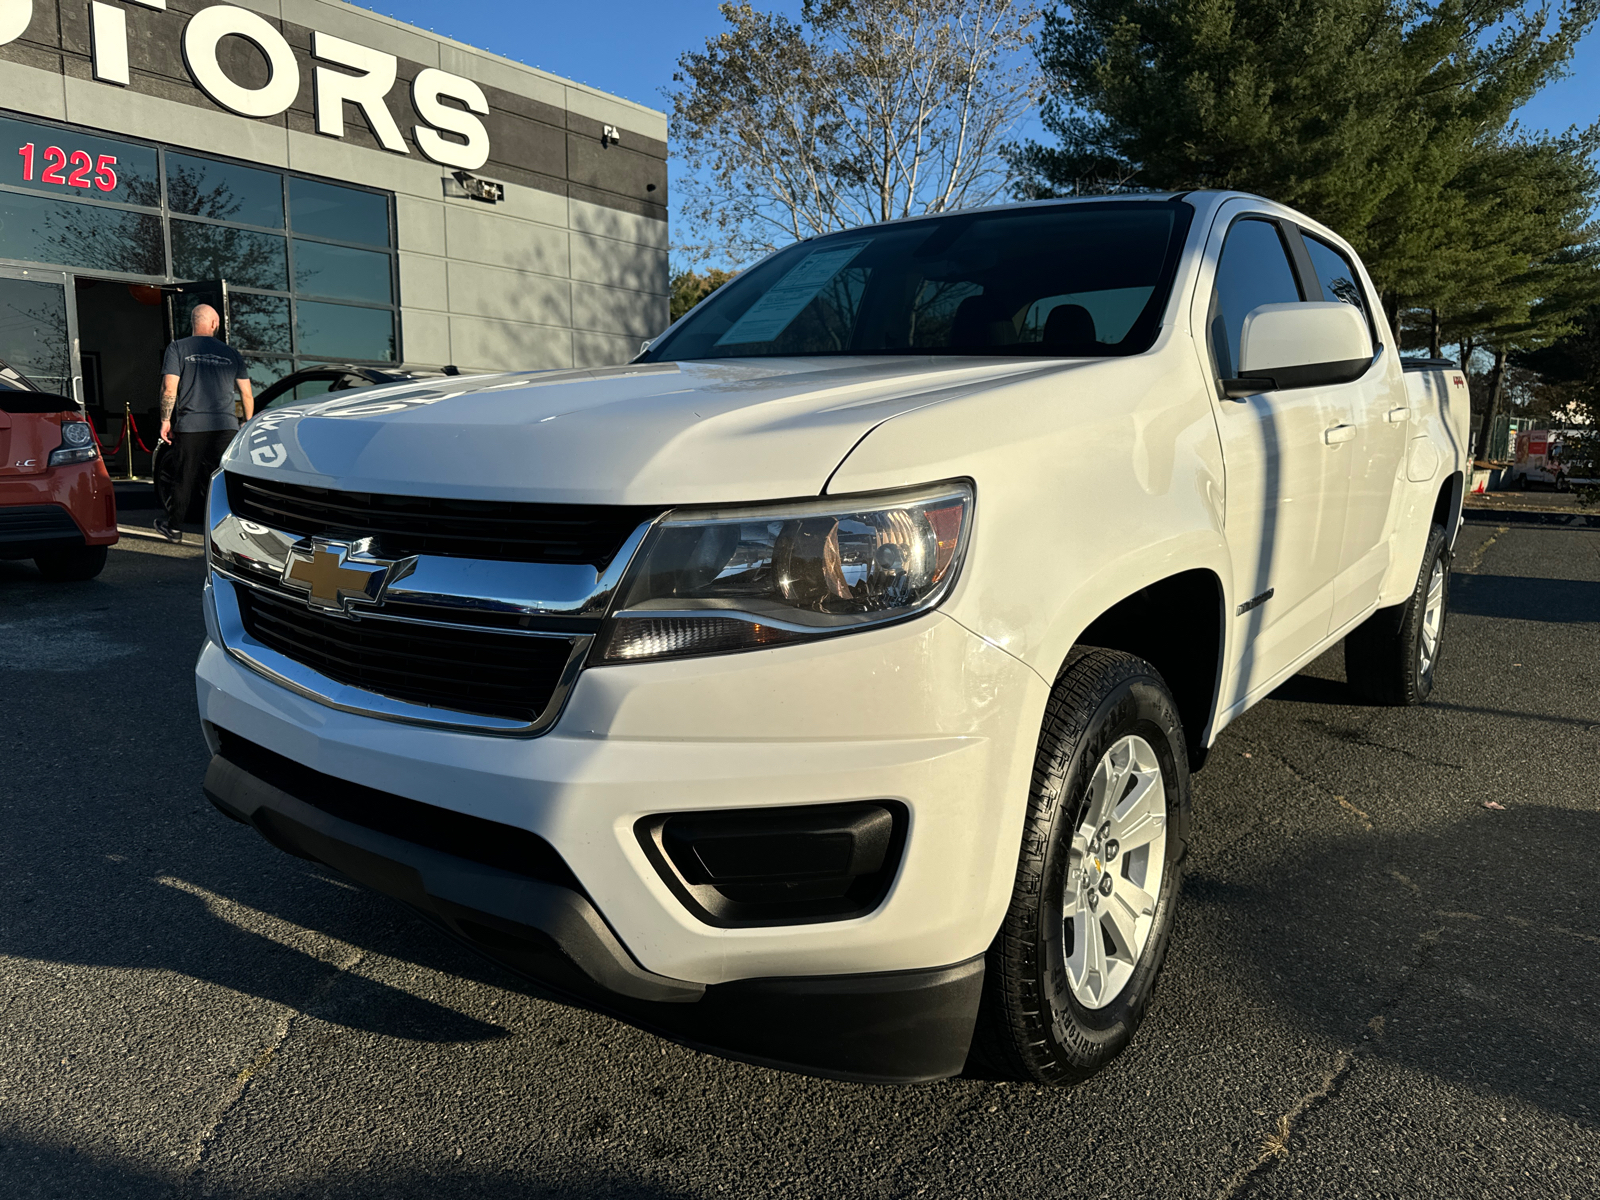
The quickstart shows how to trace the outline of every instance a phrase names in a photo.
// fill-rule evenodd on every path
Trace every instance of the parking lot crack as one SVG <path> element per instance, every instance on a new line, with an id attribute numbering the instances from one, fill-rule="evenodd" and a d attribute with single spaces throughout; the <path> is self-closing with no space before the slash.
<path id="1" fill-rule="evenodd" d="M 1496 528 L 1494 533 L 1481 543 L 1472 552 L 1467 565 L 1454 567 L 1455 571 L 1462 573 L 1473 573 L 1477 571 L 1489 549 L 1496 544 L 1500 536 L 1509 531 L 1509 526 L 1503 525 Z"/>
<path id="2" fill-rule="evenodd" d="M 1346 1050 L 1340 1050 L 1317 1086 L 1303 1094 L 1289 1110 L 1279 1116 L 1273 1128 L 1263 1139 L 1254 1159 L 1240 1168 L 1224 1187 L 1217 1192 L 1217 1200 L 1234 1200 L 1243 1195 L 1264 1170 L 1278 1161 L 1289 1157 L 1290 1142 L 1296 1128 L 1309 1114 L 1335 1097 L 1354 1068 L 1355 1054 Z"/>
<path id="3" fill-rule="evenodd" d="M 1263 756 L 1272 758 L 1297 781 L 1316 791 L 1336 803 L 1340 809 L 1362 825 L 1367 832 L 1373 831 L 1374 825 L 1370 814 L 1351 802 L 1346 795 L 1335 793 L 1333 789 L 1319 781 L 1307 770 L 1274 751 L 1259 751 Z"/>
<path id="4" fill-rule="evenodd" d="M 191 1139 L 183 1155 L 184 1173 L 180 1188 L 203 1169 L 214 1148 L 229 1117 L 244 1101 L 252 1088 L 268 1069 L 292 1035 L 301 1018 L 322 1001 L 337 984 L 359 965 L 366 951 L 345 945 L 346 954 L 329 964 L 334 968 L 320 980 L 300 1007 L 283 1009 L 268 1039 L 235 1075 L 214 1106 L 209 1120 Z"/>
<path id="5" fill-rule="evenodd" d="M 1467 770 L 1465 764 L 1434 758 L 1405 748 L 1372 739 L 1362 728 L 1332 725 L 1312 718 L 1306 718 L 1305 723 L 1346 744 L 1383 750 L 1429 766 L 1442 767 L 1455 770 Z"/>
<path id="6" fill-rule="evenodd" d="M 366 957 L 366 951 L 333 938 L 316 956 L 328 969 L 298 1006 L 283 1006 L 266 1041 L 236 1073 L 212 1108 L 210 1119 L 189 1139 L 182 1155 L 182 1175 L 179 1190 L 204 1168 L 230 1117 L 275 1061 L 303 1017 L 318 1006 Z M 283 936 L 262 913 L 191 883 L 164 875 L 157 882 L 197 896 L 218 916 L 282 943 Z"/>
<path id="7" fill-rule="evenodd" d="M 1338 1097 L 1363 1058 L 1370 1056 L 1385 1039 L 1389 1023 L 1389 1015 L 1402 1001 L 1433 953 L 1444 931 L 1442 926 L 1423 930 L 1413 944 L 1410 958 L 1400 977 L 1365 1025 L 1361 1040 L 1355 1047 L 1338 1050 L 1318 1085 L 1301 1095 L 1287 1111 L 1281 1114 L 1263 1138 L 1254 1157 L 1239 1168 L 1217 1195 L 1215 1200 L 1236 1200 L 1248 1194 L 1255 1182 L 1278 1163 L 1291 1157 L 1293 1135 L 1303 1130 L 1312 1114 Z M 1402 875 L 1390 872 L 1414 892 L 1419 891 L 1414 883 Z"/>
<path id="8" fill-rule="evenodd" d="M 184 1155 L 185 1175 L 186 1180 L 202 1167 L 226 1119 L 244 1098 L 256 1077 L 268 1067 L 291 1032 L 298 1013 L 289 1010 L 280 1017 L 273 1035 L 248 1064 L 238 1072 L 215 1106 L 210 1120 L 191 1140 Z"/>

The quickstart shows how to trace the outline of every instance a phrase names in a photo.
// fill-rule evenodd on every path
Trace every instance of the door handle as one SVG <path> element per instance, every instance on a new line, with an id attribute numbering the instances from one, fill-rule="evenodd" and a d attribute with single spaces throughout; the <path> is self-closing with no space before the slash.
<path id="1" fill-rule="evenodd" d="M 1325 442 L 1329 445 L 1337 445 L 1353 440 L 1356 436 L 1358 431 L 1355 425 L 1343 423 L 1326 429 L 1324 436 Z"/>
<path id="2" fill-rule="evenodd" d="M 1409 416 L 1409 408 L 1402 406 L 1388 410 L 1385 420 L 1390 423 L 1400 423 L 1406 421 Z"/>

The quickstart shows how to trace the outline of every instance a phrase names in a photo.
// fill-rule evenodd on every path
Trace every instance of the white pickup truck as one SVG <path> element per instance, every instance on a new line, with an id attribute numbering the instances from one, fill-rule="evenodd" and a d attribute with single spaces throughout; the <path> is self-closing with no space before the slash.
<path id="1" fill-rule="evenodd" d="M 1342 638 L 1350 690 L 1372 702 L 1413 705 L 1427 697 L 1437 667 L 1467 446 L 1468 392 L 1452 363 L 1403 361 L 1358 258 L 1333 231 L 1249 194 L 1193 192 L 983 208 L 819 237 L 778 251 L 714 294 L 624 367 L 427 380 L 274 408 L 246 426 L 211 485 L 198 707 L 213 759 L 204 784 L 215 805 L 280 846 L 402 900 L 438 926 L 551 990 L 694 1046 L 757 1063 L 856 1080 L 917 1081 L 956 1074 L 975 1052 L 991 1071 L 1050 1083 L 1082 1079 L 1125 1048 L 1144 1013 L 1169 940 L 1189 826 L 1190 779 L 1224 726 Z"/>

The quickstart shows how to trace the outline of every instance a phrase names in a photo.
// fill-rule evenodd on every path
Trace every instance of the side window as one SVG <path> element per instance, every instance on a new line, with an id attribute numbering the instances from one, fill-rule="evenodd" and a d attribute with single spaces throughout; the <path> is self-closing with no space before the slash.
<path id="1" fill-rule="evenodd" d="M 1304 234 L 1303 240 L 1321 285 L 1324 299 L 1349 304 L 1361 311 L 1367 322 L 1376 346 L 1378 339 L 1371 312 L 1357 272 L 1350 260 L 1341 252 L 1310 234 Z"/>
<path id="2" fill-rule="evenodd" d="M 1247 218 L 1237 221 L 1228 232 L 1218 266 L 1209 321 L 1209 336 L 1220 379 L 1237 376 L 1242 328 L 1245 315 L 1262 304 L 1300 302 L 1303 298 L 1277 224 L 1263 219 Z"/>

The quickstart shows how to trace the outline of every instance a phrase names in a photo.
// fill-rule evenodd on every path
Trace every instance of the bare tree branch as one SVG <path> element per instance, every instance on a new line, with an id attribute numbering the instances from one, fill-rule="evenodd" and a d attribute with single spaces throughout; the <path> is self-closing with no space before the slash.
<path id="1" fill-rule="evenodd" d="M 871 222 L 989 202 L 1006 192 L 1014 178 L 1002 144 L 1035 101 L 1039 83 L 1030 51 L 1039 10 L 1031 0 L 806 0 L 798 23 L 757 10 L 747 1 L 720 5 L 728 27 L 702 51 L 683 54 L 670 92 L 676 147 L 686 168 L 676 199 L 680 251 L 740 264 L 784 242 Z"/>

